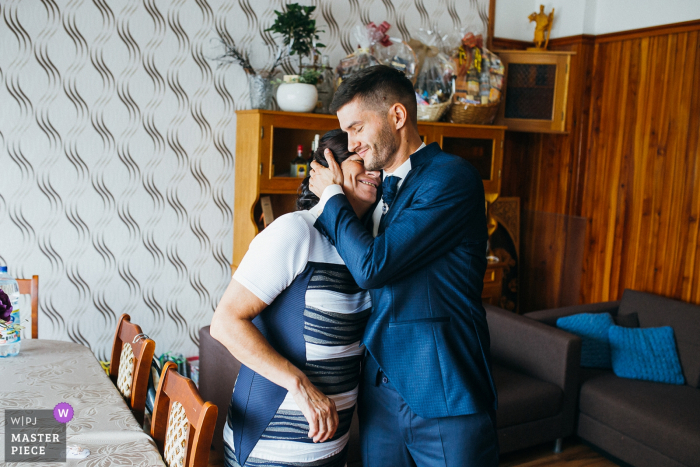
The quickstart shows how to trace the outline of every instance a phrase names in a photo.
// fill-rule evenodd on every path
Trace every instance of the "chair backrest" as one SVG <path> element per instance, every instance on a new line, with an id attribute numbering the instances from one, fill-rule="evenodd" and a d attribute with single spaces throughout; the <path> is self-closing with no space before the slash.
<path id="1" fill-rule="evenodd" d="M 118 322 L 114 337 L 110 367 L 110 377 L 126 400 L 138 422 L 143 423 L 144 410 L 146 401 L 149 373 L 155 350 L 155 342 L 143 334 L 141 327 L 130 322 L 130 315 L 122 314 Z"/>
<path id="2" fill-rule="evenodd" d="M 218 412 L 218 407 L 210 402 L 204 402 L 199 394 L 195 385 L 190 379 L 177 374 L 177 366 L 172 362 L 166 362 L 161 374 L 153 412 L 151 428 L 151 435 L 155 441 L 165 462 L 168 467 L 184 466 L 193 467 L 206 467 L 208 463 L 210 450 Z"/>
<path id="3" fill-rule="evenodd" d="M 22 294 L 31 296 L 31 327 L 32 339 L 38 339 L 38 295 L 39 297 L 38 285 L 39 279 L 37 275 L 33 275 L 32 279 L 16 279 L 19 287 L 19 293 Z"/>

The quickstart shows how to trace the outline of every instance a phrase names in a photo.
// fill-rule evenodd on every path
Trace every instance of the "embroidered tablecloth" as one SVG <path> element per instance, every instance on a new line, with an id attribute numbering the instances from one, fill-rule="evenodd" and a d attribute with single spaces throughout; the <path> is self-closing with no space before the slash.
<path id="1" fill-rule="evenodd" d="M 164 464 L 152 439 L 146 434 L 133 416 L 125 401 L 107 376 L 90 349 L 82 345 L 70 342 L 36 339 L 22 341 L 20 353 L 17 357 L 0 358 L 0 409 L 53 409 L 59 402 L 68 402 L 74 409 L 74 418 L 68 422 L 66 432 L 68 445 L 78 445 L 91 451 L 86 459 L 67 459 L 67 463 L 48 463 L 40 465 L 95 467 L 114 465 L 160 466 Z M 0 424 L 0 462 L 4 462 L 5 426 L 3 413 Z M 9 466 L 22 465 L 37 466 L 37 463 L 7 463 L 2 465 Z"/>

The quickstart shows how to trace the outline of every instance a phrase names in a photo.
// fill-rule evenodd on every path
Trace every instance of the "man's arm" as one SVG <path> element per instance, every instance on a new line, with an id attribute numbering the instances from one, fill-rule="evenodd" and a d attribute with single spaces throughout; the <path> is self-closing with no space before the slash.
<path id="1" fill-rule="evenodd" d="M 374 238 L 370 235 L 355 214 L 345 196 L 334 196 L 329 199 L 316 224 L 328 235 L 360 287 L 365 288 L 379 288 L 422 267 L 451 250 L 467 237 L 478 243 L 486 240 L 483 186 L 478 176 L 464 164 L 446 164 L 439 172 L 424 176 L 412 182 L 421 184 L 410 205 L 403 209 L 392 221 L 383 233 Z"/>

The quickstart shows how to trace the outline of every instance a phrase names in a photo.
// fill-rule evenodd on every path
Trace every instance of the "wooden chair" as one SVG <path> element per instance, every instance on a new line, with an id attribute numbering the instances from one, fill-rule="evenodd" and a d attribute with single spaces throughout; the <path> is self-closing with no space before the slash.
<path id="1" fill-rule="evenodd" d="M 210 450 L 218 412 L 217 406 L 209 402 L 204 402 L 199 394 L 195 385 L 190 379 L 177 374 L 177 366 L 172 362 L 166 362 L 161 374 L 154 406 L 151 429 L 151 433 L 167 466 L 207 467 L 208 463 Z"/>
<path id="2" fill-rule="evenodd" d="M 38 297 L 39 293 L 38 288 L 38 276 L 34 275 L 31 279 L 16 279 L 19 287 L 19 293 L 25 295 L 31 295 L 31 333 L 32 339 L 38 339 Z"/>
<path id="3" fill-rule="evenodd" d="M 110 367 L 110 378 L 125 398 L 138 422 L 143 425 L 145 404 L 147 395 L 149 374 L 151 365 L 155 350 L 155 342 L 143 334 L 141 327 L 130 322 L 130 315 L 122 314 L 119 320 L 114 337 Z"/>

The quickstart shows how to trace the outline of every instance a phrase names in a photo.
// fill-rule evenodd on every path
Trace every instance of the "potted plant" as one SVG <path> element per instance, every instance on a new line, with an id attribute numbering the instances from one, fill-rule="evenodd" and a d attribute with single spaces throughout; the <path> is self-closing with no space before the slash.
<path id="1" fill-rule="evenodd" d="M 318 96 L 316 84 L 321 73 L 316 67 L 303 71 L 303 58 L 310 55 L 317 56 L 317 50 L 326 46 L 317 42 L 319 31 L 316 26 L 316 21 L 310 17 L 316 6 L 304 6 L 294 3 L 286 5 L 286 12 L 275 11 L 277 18 L 271 27 L 265 30 L 280 34 L 283 38 L 283 42 L 290 56 L 295 55 L 299 56 L 299 75 L 285 75 L 283 83 L 279 85 L 277 92 L 277 102 L 282 110 L 293 112 L 311 112 L 316 106 Z"/>
<path id="2" fill-rule="evenodd" d="M 272 66 L 268 69 L 257 70 L 251 65 L 248 53 L 239 49 L 229 36 L 220 35 L 219 40 L 224 48 L 224 53 L 213 59 L 219 61 L 219 66 L 235 63 L 241 66 L 248 77 L 249 89 L 252 109 L 269 109 L 272 98 L 273 84 L 271 79 L 276 69 L 287 56 L 283 47 L 279 47 L 278 51 Z"/>

